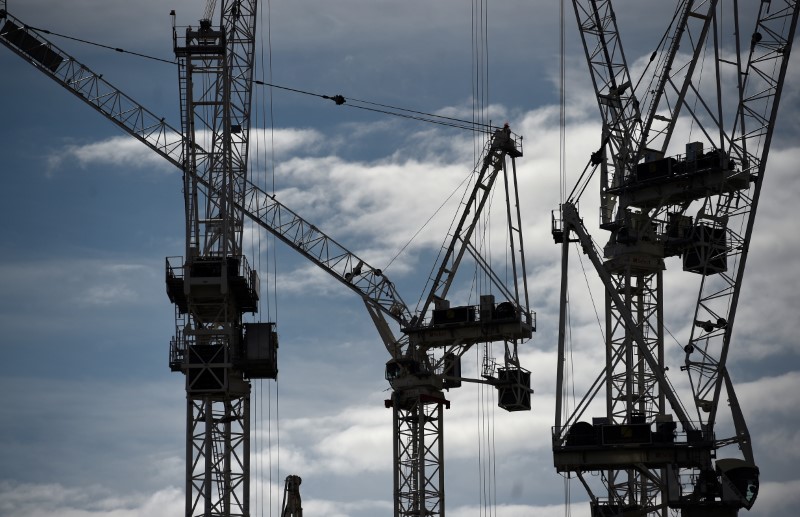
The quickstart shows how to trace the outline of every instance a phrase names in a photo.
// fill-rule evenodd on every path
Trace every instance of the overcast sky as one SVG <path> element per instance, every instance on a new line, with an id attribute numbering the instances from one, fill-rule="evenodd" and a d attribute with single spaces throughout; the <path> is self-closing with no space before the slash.
<path id="1" fill-rule="evenodd" d="M 175 516 L 183 511 L 185 412 L 183 376 L 169 372 L 167 358 L 175 321 L 163 282 L 164 257 L 183 254 L 183 205 L 179 172 L 4 47 L 0 51 L 0 201 L 3 226 L 0 261 L 0 516 Z M 447 393 L 453 407 L 445 412 L 446 498 L 450 516 L 496 515 L 500 517 L 562 515 L 569 500 L 573 516 L 588 516 L 587 496 L 578 482 L 566 483 L 553 469 L 549 432 L 554 420 L 555 352 L 558 320 L 559 250 L 550 237 L 550 213 L 559 203 L 558 152 L 558 3 L 513 0 L 489 4 L 489 117 L 524 136 L 524 156 L 517 161 L 531 302 L 538 315 L 538 332 L 521 350 L 522 365 L 532 371 L 533 411 L 508 414 L 496 407 L 493 390 L 471 385 Z M 388 357 L 359 298 L 262 232 L 247 228 L 246 247 L 271 297 L 260 318 L 278 321 L 280 381 L 254 382 L 253 467 L 253 515 L 277 515 L 285 475 L 299 474 L 306 515 L 360 517 L 391 514 L 391 413 L 382 404 L 390 396 L 383 369 Z M 448 203 L 403 252 L 399 252 L 471 171 L 476 157 L 472 133 L 389 117 L 282 90 L 256 88 L 252 145 L 254 178 L 274 167 L 269 186 L 284 203 L 391 277 L 408 305 L 415 306 L 455 208 Z M 472 3 L 463 1 L 304 0 L 272 3 L 268 40 L 266 2 L 262 8 L 257 77 L 269 81 L 270 46 L 273 83 L 298 89 L 471 118 L 473 109 Z M 800 476 L 794 468 L 800 458 L 800 365 L 797 342 L 797 292 L 800 136 L 799 66 L 793 66 L 787 78 L 728 364 L 753 438 L 763 488 L 751 516 L 793 516 L 800 501 Z M 172 60 L 170 9 L 177 10 L 179 25 L 195 24 L 204 6 L 198 1 L 8 0 L 8 11 L 33 27 Z M 176 67 L 55 37 L 54 41 L 152 111 L 179 125 Z M 567 163 L 570 185 L 600 142 L 599 119 L 573 17 L 567 17 L 568 104 Z M 574 378 L 595 377 L 604 351 L 587 283 L 601 309 L 603 296 L 586 260 L 588 281 L 574 259 L 571 292 Z M 672 9 L 659 0 L 617 2 L 618 19 L 629 62 L 650 55 Z M 678 337 L 692 324 L 686 317 L 696 298 L 695 278 L 677 272 L 666 282 L 667 326 Z M 606 238 L 593 221 L 596 185 L 582 208 L 589 228 L 600 243 Z M 473 371 L 482 358 L 478 350 L 465 356 L 465 368 Z M 674 383 L 684 385 L 677 360 L 670 371 Z M 669 354 L 682 345 L 668 341 Z"/>

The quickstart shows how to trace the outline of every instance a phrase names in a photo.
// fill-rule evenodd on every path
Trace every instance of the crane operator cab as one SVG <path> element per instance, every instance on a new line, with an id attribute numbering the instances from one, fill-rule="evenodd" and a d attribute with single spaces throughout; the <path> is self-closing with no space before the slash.
<path id="1" fill-rule="evenodd" d="M 751 463 L 741 459 L 731 458 L 719 459 L 716 462 L 716 471 L 720 479 L 722 487 L 722 499 L 723 503 L 729 502 L 735 505 L 740 506 L 748 510 L 752 507 L 758 494 L 759 484 L 759 471 L 758 467 Z"/>

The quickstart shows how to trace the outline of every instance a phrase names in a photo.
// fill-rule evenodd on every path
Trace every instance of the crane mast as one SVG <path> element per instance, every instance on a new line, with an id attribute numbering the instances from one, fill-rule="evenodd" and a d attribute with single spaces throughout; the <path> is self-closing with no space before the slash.
<path id="1" fill-rule="evenodd" d="M 725 365 L 760 191 L 797 20 L 797 6 L 795 1 L 763 2 L 753 7 L 754 28 L 741 27 L 741 8 L 734 2 L 732 15 L 722 16 L 718 2 L 679 1 L 662 45 L 650 56 L 651 80 L 644 86 L 630 83 L 611 2 L 573 0 L 603 123 L 602 148 L 592 155 L 589 167 L 600 170 L 600 226 L 612 235 L 602 251 L 596 248 L 577 210 L 578 200 L 588 181 L 584 178 L 561 208 L 561 222 L 554 220 L 553 235 L 562 246 L 562 283 L 556 423 L 552 440 L 556 470 L 576 474 L 589 492 L 593 516 L 632 515 L 732 516 L 754 504 L 758 489 L 758 475 L 745 422 Z M 568 252 L 570 241 L 578 242 L 592 262 L 606 290 L 605 367 L 576 408 L 562 420 L 565 356 Z M 698 274 L 700 287 L 681 369 L 689 375 L 692 403 L 686 409 L 666 376 L 667 365 L 664 344 L 665 258 L 681 257 L 683 271 Z M 701 134 L 685 146 L 685 154 L 667 155 L 680 113 L 684 112 Z M 724 385 L 730 404 L 729 423 L 733 436 L 717 437 L 720 395 Z M 580 422 L 597 394 L 603 393 L 605 414 Z M 704 78 L 695 72 L 708 49 L 713 49 L 713 70 Z M 602 487 L 590 486 L 583 473 L 601 471 Z M 741 458 L 722 457 L 729 445 L 737 445 Z M 738 78 L 735 91 L 723 79 L 731 71 Z"/>
<path id="2" fill-rule="evenodd" d="M 187 400 L 185 516 L 249 516 L 250 400 L 250 378 L 277 378 L 277 338 L 273 323 L 243 323 L 243 314 L 258 311 L 259 279 L 242 252 L 243 206 L 247 188 L 247 167 L 256 11 L 256 1 L 223 0 L 217 20 L 202 18 L 198 26 L 179 31 L 173 19 L 174 51 L 178 59 L 183 141 L 183 186 L 185 206 L 186 241 L 185 258 L 167 258 L 167 292 L 175 307 L 176 333 L 170 345 L 170 368 L 184 373 Z"/>

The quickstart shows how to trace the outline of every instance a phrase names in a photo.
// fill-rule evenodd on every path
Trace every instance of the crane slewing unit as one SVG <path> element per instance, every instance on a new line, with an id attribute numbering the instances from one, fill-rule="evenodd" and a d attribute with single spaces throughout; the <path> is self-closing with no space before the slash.
<path id="1" fill-rule="evenodd" d="M 611 0 L 572 0 L 603 124 L 600 149 L 593 154 L 581 179 L 554 219 L 553 236 L 562 247 L 562 282 L 556 414 L 552 445 L 556 470 L 576 475 L 590 494 L 592 517 L 662 515 L 730 517 L 755 504 L 759 477 L 746 424 L 726 364 L 754 222 L 798 15 L 796 1 L 741 3 L 679 1 L 661 42 L 648 58 L 641 78 L 632 78 L 622 46 Z M 566 415 L 564 410 L 569 243 L 576 242 L 591 261 L 605 289 L 605 365 L 580 402 Z M 686 406 L 667 376 L 670 354 L 664 345 L 666 312 L 672 305 L 664 274 L 669 258 L 680 258 L 681 270 L 694 276 L 698 285 L 697 301 L 688 326 L 691 330 L 677 355 L 688 378 L 690 402 Z M 596 246 L 578 210 L 578 202 L 595 171 L 600 173 L 600 227 L 611 234 L 602 250 Z M 687 132 L 678 127 L 686 121 L 694 136 L 679 149 L 672 139 Z M 729 411 L 720 403 L 723 390 L 727 395 Z M 598 473 L 599 484 L 585 474 Z"/>

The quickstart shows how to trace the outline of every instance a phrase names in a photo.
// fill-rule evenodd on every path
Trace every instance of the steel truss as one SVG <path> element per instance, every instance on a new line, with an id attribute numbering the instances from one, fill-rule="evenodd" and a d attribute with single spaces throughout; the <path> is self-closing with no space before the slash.
<path id="1" fill-rule="evenodd" d="M 575 412 L 562 421 L 560 400 L 564 374 L 559 371 L 554 452 L 557 469 L 576 473 L 591 494 L 593 515 L 664 515 L 673 510 L 687 517 L 700 515 L 729 516 L 754 504 L 758 483 L 749 434 L 725 365 L 759 196 L 798 15 L 796 1 L 763 2 L 747 6 L 756 21 L 752 30 L 741 25 L 744 8 L 734 1 L 731 12 L 721 16 L 721 2 L 680 0 L 660 46 L 649 57 L 650 79 L 631 83 L 610 1 L 573 0 L 575 11 L 603 123 L 601 149 L 592 155 L 590 166 L 600 170 L 600 226 L 612 234 L 602 252 L 596 249 L 577 212 L 577 202 L 592 175 L 585 176 L 562 207 L 563 227 L 554 224 L 554 238 L 563 245 L 561 319 L 559 365 L 564 363 L 568 245 L 573 236 L 589 256 L 606 289 L 606 366 Z M 682 369 L 689 373 L 692 403 L 687 411 L 666 378 L 663 346 L 664 258 L 681 256 L 684 270 L 698 275 L 700 287 Z M 700 135 L 686 146 L 686 154 L 666 154 L 680 115 L 689 118 Z M 577 422 L 605 384 L 606 417 L 588 425 Z M 730 403 L 731 437 L 716 437 L 719 404 L 723 383 Z M 582 472 L 603 470 L 601 494 L 585 483 Z M 643 434 L 628 441 L 625 453 L 611 435 L 622 430 Z M 726 459 L 720 454 L 724 446 L 737 445 L 743 459 Z M 737 469 L 740 487 L 721 479 Z M 703 75 L 701 62 L 713 53 Z"/>
<path id="2" fill-rule="evenodd" d="M 228 0 L 222 2 L 218 20 L 202 19 L 197 28 L 188 27 L 181 35 L 173 28 L 174 49 L 179 62 L 179 76 L 184 152 L 183 171 L 186 224 L 185 260 L 179 279 L 168 262 L 167 278 L 168 294 L 176 306 L 176 335 L 171 366 L 185 374 L 187 398 L 186 516 L 249 516 L 249 407 L 250 385 L 245 374 L 246 363 L 234 364 L 234 359 L 242 359 L 244 345 L 243 313 L 257 311 L 258 281 L 242 253 L 243 207 L 247 181 L 247 166 L 256 6 L 256 1 Z"/>
<path id="3" fill-rule="evenodd" d="M 660 391 L 656 375 L 628 331 L 624 316 L 610 297 L 606 295 L 606 369 L 607 373 L 606 392 L 606 416 L 610 424 L 624 424 L 635 419 L 646 422 L 654 422 L 657 416 L 665 414 L 665 397 Z M 659 371 L 664 371 L 664 359 L 662 313 L 660 301 L 662 271 L 650 272 L 628 266 L 614 271 L 611 276 L 614 288 L 623 300 L 625 312 L 633 317 L 635 325 L 641 333 L 646 351 L 654 358 Z M 660 487 L 652 480 L 659 475 L 659 471 L 623 470 L 609 470 L 606 475 L 609 501 L 620 506 L 637 504 L 642 507 L 656 506 Z"/>
<path id="4" fill-rule="evenodd" d="M 445 516 L 444 483 L 444 470 L 443 407 L 449 407 L 449 403 L 440 392 L 434 395 L 426 395 L 403 399 L 403 394 L 393 395 L 394 452 L 396 460 L 394 472 L 395 498 L 396 504 L 395 515 L 404 516 Z"/>
<path id="5" fill-rule="evenodd" d="M 187 515 L 246 517 L 250 516 L 249 503 L 250 480 L 249 471 L 250 443 L 249 439 L 250 395 L 232 397 L 224 394 L 218 397 L 187 398 L 187 430 L 190 438 L 187 442 L 187 457 L 193 460 L 187 464 L 186 474 L 192 489 L 186 491 L 186 501 Z"/>

